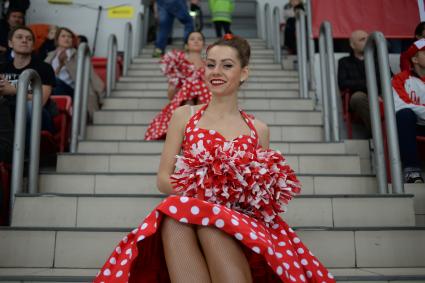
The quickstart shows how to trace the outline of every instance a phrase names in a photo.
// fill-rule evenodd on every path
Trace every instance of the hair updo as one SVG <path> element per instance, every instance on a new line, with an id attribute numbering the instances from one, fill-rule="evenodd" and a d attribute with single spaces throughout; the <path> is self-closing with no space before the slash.
<path id="1" fill-rule="evenodd" d="M 224 37 L 218 40 L 209 46 L 208 45 L 207 53 L 212 48 L 216 46 L 227 46 L 232 48 L 236 50 L 241 64 L 242 69 L 243 68 L 247 66 L 248 66 L 250 58 L 251 50 L 250 46 L 247 40 L 241 37 L 230 34 L 226 34 Z"/>

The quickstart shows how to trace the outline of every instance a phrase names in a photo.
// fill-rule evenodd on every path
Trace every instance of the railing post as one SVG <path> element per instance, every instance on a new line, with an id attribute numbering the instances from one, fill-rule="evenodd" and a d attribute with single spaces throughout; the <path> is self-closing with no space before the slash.
<path id="1" fill-rule="evenodd" d="M 299 78 L 300 98 L 309 98 L 308 89 L 307 64 L 306 33 L 305 15 L 304 11 L 298 9 L 295 14 L 296 16 L 296 26 L 297 48 L 297 52 L 298 68 Z"/>
<path id="2" fill-rule="evenodd" d="M 307 23 L 307 43 L 308 51 L 309 65 L 309 88 L 310 90 L 314 90 L 316 89 L 316 85 L 314 63 L 314 53 L 315 55 L 314 46 L 314 40 L 312 30 L 312 17 L 311 0 L 306 0 L 306 6 L 305 4 L 306 9 Z"/>
<path id="3" fill-rule="evenodd" d="M 27 104 L 28 87 L 31 82 L 32 92 L 33 90 L 32 107 L 31 137 L 30 152 L 29 177 L 29 185 L 28 189 L 29 193 L 36 193 L 38 185 L 39 154 L 40 142 L 42 107 L 42 99 L 43 97 L 41 80 L 37 72 L 31 69 L 27 69 L 19 77 L 17 92 L 16 112 L 15 123 L 14 144 L 12 170 L 12 178 L 10 200 L 10 211 L 12 216 L 12 212 L 16 194 L 22 192 L 23 181 L 22 179 L 23 175 L 24 161 L 26 126 Z"/>
<path id="4" fill-rule="evenodd" d="M 319 36 L 320 60 L 322 84 L 322 94 L 324 113 L 325 117 L 324 121 L 325 135 L 326 141 L 330 141 L 330 132 L 332 132 L 332 141 L 336 142 L 340 141 L 339 123 L 338 116 L 338 106 L 337 99 L 336 78 L 335 63 L 332 36 L 332 28 L 329 22 L 326 21 L 321 24 Z M 330 109 L 329 106 L 329 101 L 330 103 Z"/>
<path id="5" fill-rule="evenodd" d="M 139 12 L 137 17 L 136 30 L 136 37 L 135 35 L 136 40 L 135 44 L 135 48 L 133 56 L 134 57 L 138 56 L 143 45 L 143 41 L 142 43 L 143 37 L 143 30 L 144 26 L 143 19 L 143 14 L 140 12 Z"/>
<path id="6" fill-rule="evenodd" d="M 86 46 L 83 54 L 84 58 L 83 74 L 82 97 L 81 114 L 80 125 L 79 136 L 79 140 L 81 140 L 85 139 L 86 133 L 88 102 L 91 74 L 91 61 L 90 50 L 87 44 Z"/>
<path id="7" fill-rule="evenodd" d="M 106 93 L 106 97 L 110 97 L 113 90 L 115 86 L 116 76 L 117 53 L 117 40 L 115 35 L 111 34 L 108 39 L 108 45 L 107 52 L 108 50 L 107 59 L 107 78 Z"/>
<path id="8" fill-rule="evenodd" d="M 85 109 L 82 109 L 83 104 L 87 97 L 87 93 L 85 89 L 85 83 L 84 74 L 87 63 L 86 62 L 90 51 L 86 43 L 83 43 L 79 45 L 77 57 L 77 72 L 74 92 L 73 111 L 71 130 L 71 139 L 70 152 L 74 154 L 77 150 L 77 145 L 79 137 L 81 127 L 80 122 L 82 112 L 87 111 L 87 105 Z M 84 94 L 86 97 L 82 97 Z"/>
<path id="9" fill-rule="evenodd" d="M 271 7 L 269 3 L 268 2 L 265 6 L 265 18 L 266 36 L 266 47 L 269 49 L 271 49 L 273 44 L 273 36 L 272 21 L 271 17 L 272 19 Z"/>
<path id="10" fill-rule="evenodd" d="M 126 76 L 128 72 L 128 69 L 131 63 L 132 57 L 132 36 L 133 38 L 132 31 L 132 27 L 131 23 L 127 22 L 125 26 L 124 45 L 124 61 L 123 72 L 123 76 Z"/>
<path id="11" fill-rule="evenodd" d="M 366 74 L 372 129 L 375 155 L 378 186 L 379 193 L 386 194 L 388 190 L 384 149 L 378 98 L 378 92 L 376 78 L 374 54 L 375 47 L 377 52 L 379 66 L 382 96 L 384 103 L 385 120 L 388 143 L 389 159 L 391 171 L 392 187 L 394 193 L 403 193 L 404 189 L 403 185 L 401 167 L 397 129 L 390 77 L 386 40 L 381 32 L 374 32 L 368 36 L 364 51 Z"/>
<path id="12" fill-rule="evenodd" d="M 150 20 L 151 14 L 149 6 L 149 1 L 143 1 L 143 13 L 144 13 L 143 17 L 142 42 L 141 51 L 147 45 L 148 41 L 149 22 Z"/>
<path id="13" fill-rule="evenodd" d="M 319 49 L 320 63 L 321 85 L 321 93 L 322 97 L 323 113 L 324 133 L 326 142 L 331 142 L 330 127 L 329 103 L 328 87 L 328 83 L 326 71 L 327 71 L 326 55 L 325 54 L 326 44 L 325 35 L 322 28 L 323 24 L 322 24 L 320 29 L 319 38 Z"/>
<path id="14" fill-rule="evenodd" d="M 274 57 L 275 63 L 277 63 L 281 64 L 281 55 L 280 36 L 280 11 L 278 7 L 275 7 L 273 11 L 274 27 L 273 29 L 274 39 L 275 37 L 274 44 Z"/>

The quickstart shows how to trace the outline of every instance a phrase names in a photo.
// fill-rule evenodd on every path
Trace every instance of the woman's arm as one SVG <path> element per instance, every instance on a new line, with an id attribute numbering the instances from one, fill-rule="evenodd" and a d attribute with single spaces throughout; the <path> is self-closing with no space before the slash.
<path id="1" fill-rule="evenodd" d="M 177 87 L 170 83 L 168 85 L 167 95 L 169 100 L 171 101 L 174 97 L 177 92 Z"/>
<path id="2" fill-rule="evenodd" d="M 166 194 L 173 194 L 173 190 L 172 185 L 170 179 L 170 175 L 174 173 L 176 158 L 175 156 L 180 153 L 182 142 L 183 142 L 185 126 L 188 120 L 190 115 L 190 111 L 189 106 L 185 105 L 176 109 L 171 119 L 168 129 L 166 138 L 161 156 L 160 163 L 157 176 L 157 186 L 159 191 Z"/>
<path id="3" fill-rule="evenodd" d="M 267 149 L 269 148 L 270 138 L 270 133 L 269 129 L 267 125 L 261 121 L 257 119 L 256 118 L 253 122 L 259 136 L 259 142 L 262 148 Z"/>

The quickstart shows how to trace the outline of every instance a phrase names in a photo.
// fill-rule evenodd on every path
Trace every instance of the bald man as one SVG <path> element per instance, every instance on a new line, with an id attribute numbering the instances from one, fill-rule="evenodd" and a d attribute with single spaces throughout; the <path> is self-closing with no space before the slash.
<path id="1" fill-rule="evenodd" d="M 371 127 L 369 105 L 368 101 L 366 80 L 364 58 L 364 49 L 368 35 L 368 33 L 362 30 L 356 30 L 351 35 L 350 40 L 350 46 L 352 50 L 349 56 L 341 58 L 338 63 L 338 81 L 339 89 L 342 91 L 348 90 L 351 94 L 350 101 L 350 111 L 356 114 L 360 118 L 366 129 L 366 134 L 371 138 Z"/>

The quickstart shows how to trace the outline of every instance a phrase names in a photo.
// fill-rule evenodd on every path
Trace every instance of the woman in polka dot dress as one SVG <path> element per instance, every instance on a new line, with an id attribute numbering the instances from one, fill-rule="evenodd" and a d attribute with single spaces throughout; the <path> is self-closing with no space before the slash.
<path id="1" fill-rule="evenodd" d="M 248 77 L 248 63 L 250 55 L 250 47 L 246 40 L 233 36 L 216 41 L 207 51 L 206 81 L 213 94 L 211 102 L 205 105 L 180 107 L 173 114 L 161 158 L 157 181 L 159 190 L 169 196 L 134 230 L 121 240 L 98 274 L 94 282 L 124 282 L 239 283 L 267 283 L 286 282 L 335 283 L 333 277 L 301 241 L 290 227 L 280 218 L 279 213 L 283 212 L 289 200 L 300 191 L 299 183 L 293 172 L 279 152 L 268 149 L 269 141 L 269 130 L 265 124 L 239 110 L 237 95 L 238 88 Z"/>
<path id="2" fill-rule="evenodd" d="M 168 97 L 170 101 L 152 121 L 145 134 L 145 140 L 156 140 L 164 138 L 167 132 L 170 120 L 174 111 L 180 106 L 187 103 L 208 103 L 211 98 L 211 93 L 206 85 L 204 81 L 205 65 L 201 57 L 201 53 L 204 45 L 204 37 L 202 33 L 198 32 L 193 32 L 189 34 L 186 44 L 187 53 L 179 50 L 173 50 L 164 55 L 160 63 L 162 72 L 167 76 L 169 85 L 168 88 Z"/>

